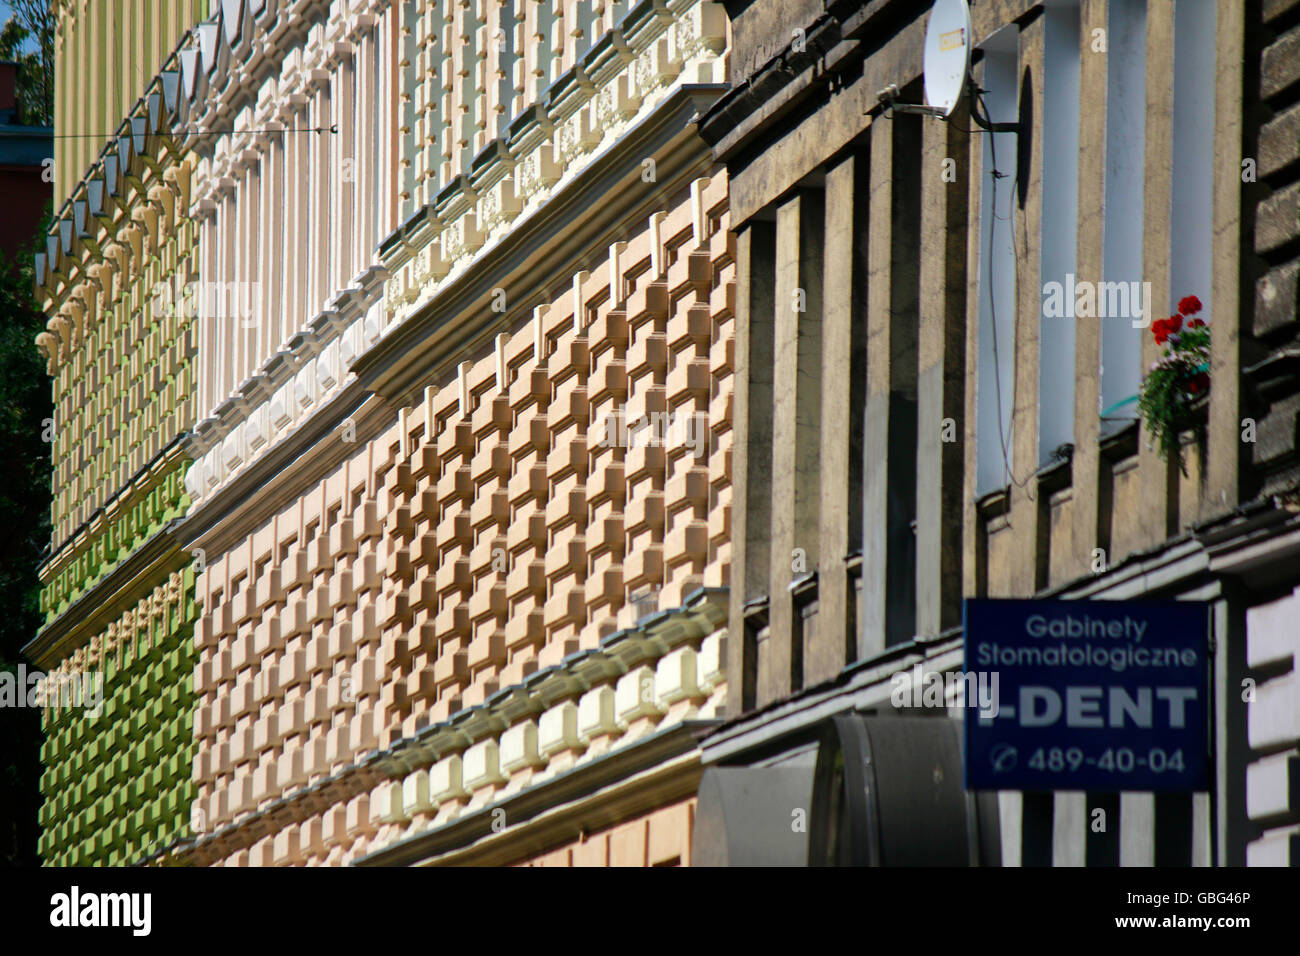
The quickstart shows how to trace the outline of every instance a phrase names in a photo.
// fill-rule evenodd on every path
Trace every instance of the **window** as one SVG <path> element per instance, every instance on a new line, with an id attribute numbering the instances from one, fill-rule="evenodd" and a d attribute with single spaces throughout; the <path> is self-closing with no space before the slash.
<path id="1" fill-rule="evenodd" d="M 1213 164 L 1215 81 L 1215 4 L 1181 2 L 1175 8 L 1172 199 L 1170 230 L 1170 302 L 1152 302 L 1157 315 L 1166 314 L 1180 297 L 1196 294 L 1207 307 L 1211 304 Z"/>
<path id="2" fill-rule="evenodd" d="M 1017 136 L 1013 133 L 984 133 L 979 214 L 979 351 L 977 377 L 977 495 L 992 491 L 1009 484 L 1013 401 L 1016 293 L 1016 259 L 1014 245 L 1014 194 L 1017 170 Z M 1017 32 L 1013 25 L 998 32 L 985 43 L 981 85 L 989 118 L 993 122 L 1014 122 L 1018 117 Z"/>
<path id="3" fill-rule="evenodd" d="M 1080 23 L 1077 5 L 1052 6 L 1045 10 L 1042 150 L 1043 154 L 1040 269 L 1043 288 L 1050 282 L 1061 283 L 1068 297 L 1077 263 L 1080 52 Z M 1038 465 L 1050 462 L 1057 447 L 1074 441 L 1074 368 L 1076 319 L 1068 317 L 1073 310 L 1067 310 L 1067 317 L 1043 315 L 1040 320 L 1039 418 Z"/>
<path id="4" fill-rule="evenodd" d="M 1108 6 L 1108 48 L 1106 120 L 1105 217 L 1103 229 L 1103 281 L 1129 283 L 1142 281 L 1145 164 L 1146 60 L 1146 0 L 1111 0 Z M 1103 435 L 1138 417 L 1135 396 L 1141 379 L 1141 328 L 1135 328 L 1131 318 L 1117 317 L 1102 320 L 1102 358 L 1100 398 Z"/>

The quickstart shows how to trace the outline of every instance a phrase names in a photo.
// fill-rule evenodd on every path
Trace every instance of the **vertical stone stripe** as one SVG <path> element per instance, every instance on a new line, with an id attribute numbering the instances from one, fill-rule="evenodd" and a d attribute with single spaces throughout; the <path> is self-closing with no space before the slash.
<path id="1" fill-rule="evenodd" d="M 358 114 L 365 109 L 370 121 L 364 120 L 358 115 L 359 123 L 355 135 L 357 176 L 353 199 L 359 226 L 355 242 L 354 260 L 358 269 L 367 267 L 375 256 L 380 235 L 377 220 L 380 210 L 374 190 L 377 167 L 375 148 L 382 108 L 376 96 L 373 81 L 376 65 L 376 31 L 372 30 L 364 36 L 355 62 L 354 107 Z"/>
<path id="2" fill-rule="evenodd" d="M 128 81 L 123 88 L 123 103 L 116 116 L 123 116 L 138 96 L 153 68 L 153 62 L 148 55 L 148 34 L 153 17 L 152 0 L 137 0 L 139 6 L 134 12 L 133 22 L 130 36 L 132 41 L 131 54 L 123 65 Z M 88 145 L 87 158 L 82 167 L 88 165 L 94 146 Z M 89 145 L 94 141 L 86 140 Z"/>
<path id="3" fill-rule="evenodd" d="M 1171 174 L 1174 49 L 1174 12 L 1172 4 L 1153 4 L 1147 9 L 1146 163 L 1147 175 L 1145 187 L 1143 257 L 1144 279 L 1151 282 L 1153 316 L 1168 315 L 1171 306 L 1170 269 Z M 1143 428 L 1139 444 L 1139 507 L 1134 519 L 1140 531 L 1140 546 L 1156 545 L 1176 530 L 1176 488 L 1177 464 L 1165 462 L 1152 444 L 1152 436 Z M 1145 372 L 1158 357 L 1160 350 L 1147 329 L 1143 336 L 1141 369 Z M 1121 560 L 1124 555 L 1108 555 L 1111 563 Z"/>
<path id="4" fill-rule="evenodd" d="M 429 139 L 433 134 L 429 105 L 434 85 L 431 74 L 435 61 L 433 51 L 436 30 L 432 13 L 421 5 L 416 8 L 415 22 L 411 26 L 410 46 L 413 52 L 412 70 L 408 93 L 413 107 L 410 145 L 411 179 L 416 195 L 423 196 L 425 179 L 431 174 L 430 165 L 437 165 L 428 148 Z"/>
<path id="5" fill-rule="evenodd" d="M 1253 831 L 1239 824 L 1249 814 L 1248 791 L 1250 748 L 1250 712 L 1259 706 L 1259 701 L 1248 706 L 1242 699 L 1245 679 L 1260 662 L 1250 649 L 1251 636 L 1244 601 L 1220 599 L 1214 602 L 1211 611 L 1212 632 L 1214 639 L 1212 669 L 1214 715 L 1213 722 L 1213 791 L 1216 795 L 1213 825 L 1216 856 L 1212 863 L 1218 866 L 1244 866 L 1248 860 L 1247 842 Z M 1240 592 L 1229 591 L 1230 598 Z"/>
<path id="6" fill-rule="evenodd" d="M 335 248 L 340 228 L 335 205 L 331 200 L 336 190 L 339 177 L 337 162 L 339 154 L 338 136 L 327 132 L 316 135 L 319 145 L 312 181 L 320 184 L 316 191 L 318 206 L 320 212 L 317 251 L 319 257 L 316 273 L 316 288 L 305 319 L 314 316 L 325 304 L 333 289 L 338 287 L 331 279 L 338 269 L 337 257 L 330 256 L 331 250 Z M 330 127 L 336 118 L 332 110 L 336 108 L 327 82 L 317 90 L 317 114 L 320 126 Z"/>
<path id="7" fill-rule="evenodd" d="M 544 87 L 541 75 L 541 51 L 544 46 L 541 42 L 543 27 L 541 20 L 545 5 L 541 3 L 524 2 L 523 29 L 525 40 L 523 48 L 523 69 L 521 105 L 536 96 Z"/>
<path id="8" fill-rule="evenodd" d="M 312 314 L 316 288 L 318 263 L 323 255 L 328 255 L 328 232 L 322 220 L 319 194 L 324 188 L 324 181 L 317 178 L 320 168 L 321 134 L 299 132 L 301 156 L 298 200 L 307 211 L 305 215 L 307 230 L 300 234 L 314 236 L 314 241 L 303 250 L 302 295 L 294 320 L 301 326 L 305 316 Z M 310 129 L 318 126 L 322 118 L 315 93 L 304 84 L 305 101 L 302 111 L 302 129 Z M 315 186 L 314 190 L 308 188 L 309 183 Z M 327 252 L 320 252 L 323 246 Z"/>
<path id="9" fill-rule="evenodd" d="M 318 219 L 308 186 L 313 169 L 313 157 L 317 147 L 318 135 L 296 131 L 310 129 L 315 119 L 310 96 L 304 92 L 301 108 L 294 115 L 295 131 L 292 136 L 295 144 L 297 157 L 297 172 L 294 200 L 297 235 L 312 235 L 317 237 L 312 245 L 294 241 L 299 268 L 295 271 L 295 299 L 291 322 L 296 329 L 301 327 L 310 309 L 313 260 L 316 245 L 324 241 L 324 231 L 317 232 Z"/>
<path id="10" fill-rule="evenodd" d="M 737 279 L 734 423 L 732 474 L 734 500 L 740 505 L 733 512 L 733 539 L 741 545 L 734 551 L 729 616 L 730 623 L 727 656 L 728 687 L 732 689 L 727 711 L 735 716 L 752 706 L 752 676 L 757 666 L 753 647 L 749 646 L 743 610 L 747 601 L 766 595 L 770 560 L 771 454 L 772 417 L 773 303 L 775 273 L 774 231 L 770 222 L 752 221 L 739 230 L 737 241 Z"/>
<path id="11" fill-rule="evenodd" d="M 225 306 L 219 304 L 221 298 L 215 290 L 200 287 L 206 306 L 210 310 L 213 329 L 217 372 L 214 405 L 222 400 L 228 393 L 233 353 L 234 337 L 222 332 Z M 237 231 L 230 226 L 232 213 L 230 196 L 223 196 L 218 202 L 213 231 L 218 248 L 218 266 L 215 275 L 224 290 L 234 274 L 233 251 Z"/>
<path id="12" fill-rule="evenodd" d="M 385 40 L 386 58 L 386 68 L 383 75 L 384 89 L 384 98 L 388 111 L 388 134 L 385 142 L 386 170 L 390 181 L 396 184 L 404 184 L 404 167 L 402 152 L 403 137 L 402 128 L 405 114 L 402 80 L 402 32 L 405 25 L 405 7 L 394 6 L 386 15 L 389 27 Z M 404 185 L 389 190 L 387 229 L 391 231 L 401 220 Z"/>
<path id="13" fill-rule="evenodd" d="M 284 226 L 282 236 L 283 247 L 282 306 L 285 313 L 285 324 L 288 331 L 298 327 L 299 286 L 302 280 L 301 259 L 301 244 L 294 240 L 294 236 L 302 234 L 302 208 L 298 201 L 298 195 L 301 188 L 300 163 L 301 138 L 293 132 L 298 123 L 297 111 L 291 111 L 285 120 L 286 130 L 282 138 L 283 148 L 285 193 Z"/>
<path id="14" fill-rule="evenodd" d="M 472 140 L 473 110 L 476 102 L 473 93 L 475 65 L 479 51 L 475 47 L 480 38 L 476 35 L 474 13 L 468 4 L 457 5 L 453 18 L 456 25 L 455 39 L 456 49 L 452 54 L 455 67 L 452 85 L 455 106 L 454 111 L 449 117 L 451 148 L 451 177 L 468 173 L 467 153 L 471 147 Z"/>
<path id="15" fill-rule="evenodd" d="M 268 353 L 269 338 L 266 322 L 266 307 L 263 295 L 267 285 L 267 275 L 265 268 L 267 247 L 262 233 L 265 221 L 264 184 L 266 178 L 263 155 L 259 151 L 257 160 L 250 166 L 247 177 L 247 198 L 243 204 L 248 208 L 246 225 L 248 257 L 240 288 L 241 304 L 241 320 L 249 326 L 249 348 L 240 379 L 242 383 L 261 363 Z"/>
<path id="16" fill-rule="evenodd" d="M 279 318 L 272 307 L 273 288 L 278 278 L 274 262 L 280 246 L 274 237 L 275 217 L 277 202 L 274 162 L 274 138 L 260 133 L 261 138 L 257 176 L 259 199 L 257 213 L 256 247 L 257 251 L 256 270 L 258 285 L 254 292 L 258 315 L 259 343 L 256 364 L 259 365 L 275 352 L 282 340 L 279 336 Z"/>
<path id="17" fill-rule="evenodd" d="M 500 79 L 504 72 L 503 68 L 508 60 L 508 47 L 509 39 L 502 28 L 503 5 L 501 0 L 486 0 L 483 4 L 485 15 L 482 28 L 486 41 L 485 57 L 483 61 L 484 87 L 480 107 L 485 110 L 483 132 L 485 140 L 500 135 L 501 118 L 505 105 Z"/>
<path id="18" fill-rule="evenodd" d="M 390 110 L 384 80 L 387 65 L 385 27 L 390 14 L 386 13 L 381 15 L 369 38 L 368 46 L 369 54 L 363 78 L 363 84 L 358 90 L 359 103 L 373 103 L 374 123 L 362 123 L 365 140 L 365 187 L 359 199 L 371 224 L 371 235 L 375 237 L 386 236 L 389 231 L 386 224 L 388 207 L 398 191 L 386 165 L 385 139 L 391 128 Z M 365 249 L 363 260 L 369 263 L 375 256 L 375 248 Z"/>
<path id="19" fill-rule="evenodd" d="M 329 104 L 329 116 L 325 123 L 339 132 L 323 134 L 330 139 L 329 175 L 329 189 L 325 200 L 331 227 L 329 243 L 329 268 L 325 275 L 325 290 L 321 305 L 347 282 L 348 239 L 348 211 L 344 196 L 347 191 L 343 181 L 347 160 L 351 153 L 346 107 L 343 100 L 343 85 L 347 72 L 347 56 L 340 56 L 330 64 L 329 78 L 322 89 Z"/>
<path id="20" fill-rule="evenodd" d="M 336 198 L 337 208 L 339 259 L 336 269 L 336 277 L 331 291 L 347 287 L 357 272 L 354 247 L 360 224 L 354 205 L 356 191 L 358 155 L 356 129 L 356 108 L 354 91 L 358 46 L 354 41 L 348 44 L 348 51 L 341 58 L 334 75 L 331 97 L 336 103 L 338 130 L 336 138 L 338 144 L 334 167 L 337 174 Z"/>
<path id="21" fill-rule="evenodd" d="M 867 383 L 864 418 L 863 615 L 860 657 L 869 656 L 888 644 L 909 640 L 915 633 L 915 540 L 917 411 L 919 258 L 920 248 L 920 124 L 917 116 L 898 115 L 871 125 L 871 191 L 869 217 L 873 227 L 869 248 L 867 355 Z"/>
<path id="22" fill-rule="evenodd" d="M 1208 493 L 1202 501 L 1202 521 L 1223 514 L 1252 494 L 1240 485 L 1240 477 L 1250 462 L 1249 446 L 1241 440 L 1243 402 L 1240 394 L 1241 276 L 1240 238 L 1243 183 L 1241 178 L 1245 45 L 1245 8 L 1232 0 L 1221 0 L 1217 5 L 1214 123 L 1213 224 L 1213 301 L 1208 303 L 1213 329 L 1211 344 L 1211 386 L 1208 429 Z"/>
<path id="23" fill-rule="evenodd" d="M 199 264 L 198 273 L 201 277 L 214 275 L 215 259 L 215 251 L 210 216 L 204 215 L 199 224 L 200 234 Z M 195 362 L 198 379 L 199 407 L 205 411 L 213 406 L 212 398 L 215 393 L 213 378 L 214 365 L 212 361 Z M 211 319 L 203 305 L 201 296 L 195 303 L 197 319 L 199 326 L 199 354 L 214 355 L 213 331 Z"/>
<path id="24" fill-rule="evenodd" d="M 1088 823 L 1085 793 L 1070 791 L 1057 791 L 1054 795 L 1052 820 L 1053 832 L 1052 866 L 1079 867 L 1086 865 L 1085 855 L 1086 847 L 1085 833 Z"/>
<path id="25" fill-rule="evenodd" d="M 285 167 L 287 134 L 281 132 L 271 135 L 268 152 L 268 172 L 270 181 L 269 222 L 267 234 L 269 287 L 264 291 L 270 314 L 270 321 L 273 331 L 272 340 L 277 346 L 287 341 L 290 334 L 290 327 L 284 301 L 284 293 L 289 274 L 286 267 L 289 245 L 286 241 L 285 229 L 286 213 L 286 186 Z"/>
<path id="26" fill-rule="evenodd" d="M 1003 866 L 1017 867 L 1022 865 L 1022 821 L 1023 793 L 1019 791 L 998 791 L 999 827 L 1001 842 L 1001 860 Z"/>
<path id="27" fill-rule="evenodd" d="M 88 77 L 102 77 L 107 69 L 103 56 L 106 43 L 104 22 L 107 11 L 103 5 L 97 3 L 88 10 L 90 55 L 86 63 L 88 67 Z M 111 128 L 105 105 L 109 94 L 110 84 L 99 84 L 86 96 L 90 115 L 90 123 L 95 132 L 106 133 Z"/>
<path id="28" fill-rule="evenodd" d="M 1010 523 L 1015 559 L 1010 570 L 1011 593 L 1029 595 L 1045 585 L 1045 542 L 1040 539 L 1040 490 L 1034 475 L 1038 466 L 1038 421 L 1041 296 L 1040 235 L 1041 231 L 1044 94 L 1044 17 L 1040 16 L 1021 26 L 1019 37 L 1019 121 L 1027 126 L 1018 137 L 1017 186 L 1014 202 L 1017 286 L 1012 432 L 1011 436 L 1013 481 L 1010 490 Z"/>
<path id="29" fill-rule="evenodd" d="M 801 190 L 777 208 L 773 370 L 771 508 L 770 636 L 767 643 L 766 681 L 758 688 L 758 705 L 783 697 L 801 685 L 802 648 L 795 648 L 794 606 L 789 584 L 812 569 L 818 555 L 818 511 L 820 436 L 821 299 L 824 205 L 821 194 Z"/>
<path id="30" fill-rule="evenodd" d="M 1100 497 L 1100 401 L 1101 319 L 1076 321 L 1075 336 L 1074 451 L 1072 461 L 1072 545 L 1069 551 L 1066 575 L 1077 576 L 1091 571 L 1093 548 L 1109 546 L 1101 528 Z M 1099 282 L 1101 278 L 1105 207 L 1095 199 L 1104 195 L 1105 175 L 1105 111 L 1101 109 L 1080 109 L 1078 185 L 1079 204 L 1076 255 L 1078 281 Z M 1083 0 L 1080 10 L 1081 22 L 1080 103 L 1105 103 L 1107 99 L 1107 53 L 1093 51 L 1091 39 L 1096 29 L 1107 29 L 1107 0 Z"/>
<path id="31" fill-rule="evenodd" d="M 894 166 L 894 142 L 892 122 L 876 116 L 868 129 L 870 140 L 870 163 L 868 220 L 872 228 L 868 241 L 866 392 L 864 430 L 862 619 L 859 623 L 857 655 L 859 660 L 875 656 L 885 647 L 888 537 L 887 532 L 888 496 L 887 480 L 888 410 L 890 383 L 891 266 L 894 231 L 892 178 Z"/>
<path id="32" fill-rule="evenodd" d="M 231 164 L 232 188 L 229 194 L 230 214 L 226 224 L 231 236 L 232 252 L 227 278 L 228 284 L 224 290 L 223 310 L 219 327 L 232 341 L 232 363 L 228 366 L 229 376 L 223 397 L 230 395 L 246 375 L 246 370 L 252 357 L 254 331 L 246 316 L 246 292 L 249 280 L 256 274 L 253 270 L 252 239 L 249 229 L 252 222 L 252 175 L 249 167 L 240 168 Z"/>
<path id="33" fill-rule="evenodd" d="M 1192 807 L 1191 864 L 1197 867 L 1208 867 L 1213 865 L 1211 854 L 1212 841 L 1210 793 L 1195 793 L 1191 795 Z"/>
<path id="34" fill-rule="evenodd" d="M 131 55 L 131 30 L 136 27 L 133 14 L 134 3 L 128 2 L 124 6 L 119 38 L 121 54 L 114 66 L 114 71 L 120 75 L 129 73 L 136 61 Z M 87 63 L 89 48 L 89 36 L 94 24 L 90 12 L 80 3 L 72 23 L 75 64 Z M 78 138 L 73 140 L 73 163 L 66 180 L 67 186 L 72 187 L 85 172 L 89 159 L 100 146 L 93 138 Z M 117 121 L 105 130 L 90 130 L 89 124 L 93 117 L 88 98 L 73 93 L 72 117 L 74 130 L 86 133 L 106 133 L 117 130 Z M 111 115 L 119 121 L 126 113 L 125 84 L 120 82 L 115 85 L 115 101 L 112 105 Z M 75 65 L 72 75 L 68 77 L 70 91 L 75 89 L 74 78 L 78 73 Z"/>
<path id="35" fill-rule="evenodd" d="M 824 306 L 820 446 L 818 609 L 815 639 L 808 647 L 805 668 L 806 683 L 813 685 L 836 675 L 847 663 L 853 641 L 848 633 L 850 592 L 845 557 L 857 546 L 861 531 L 861 412 L 865 382 L 866 262 L 867 230 L 866 187 L 868 158 L 865 153 L 851 153 L 829 169 L 826 180 Z"/>
<path id="36" fill-rule="evenodd" d="M 1124 867 L 1138 866 L 1149 867 L 1155 864 L 1155 796 L 1147 793 L 1122 793 L 1120 799 L 1120 865 Z"/>
<path id="37" fill-rule="evenodd" d="M 67 59 L 65 45 L 67 16 L 61 8 L 55 22 L 54 40 L 55 58 L 55 77 L 54 114 L 52 120 L 57 129 L 67 128 L 69 118 L 67 112 L 67 96 L 72 84 L 67 79 Z M 56 196 L 65 194 L 68 144 L 73 141 L 65 138 L 53 140 L 53 155 L 55 160 L 53 188 Z M 105 87 L 102 96 L 107 97 L 107 91 Z"/>
<path id="38" fill-rule="evenodd" d="M 165 15 L 166 4 L 155 3 L 147 6 L 148 29 L 142 32 L 143 57 L 140 77 L 137 81 L 137 92 L 147 84 L 150 76 L 150 71 L 155 70 L 161 59 L 163 52 L 160 35 L 162 22 Z M 92 33 L 92 44 L 94 39 Z"/>
<path id="39" fill-rule="evenodd" d="M 928 123 L 922 124 L 921 205 L 920 316 L 917 433 L 917 634 L 933 635 L 960 622 L 962 575 L 963 442 L 965 423 L 965 373 L 964 335 L 966 315 L 969 139 L 969 116 L 963 106 L 948 124 Z"/>
<path id="40" fill-rule="evenodd" d="M 354 272 L 368 265 L 375 252 L 377 234 L 374 221 L 378 210 L 372 198 L 374 168 L 373 147 L 381 106 L 375 97 L 371 82 L 374 70 L 375 32 L 370 30 L 358 40 L 354 62 L 352 90 L 355 111 L 359 111 L 360 104 L 366 104 L 369 120 L 356 124 L 354 134 L 354 159 L 355 177 L 352 206 L 358 227 L 353 237 L 353 260 L 356 265 Z"/>

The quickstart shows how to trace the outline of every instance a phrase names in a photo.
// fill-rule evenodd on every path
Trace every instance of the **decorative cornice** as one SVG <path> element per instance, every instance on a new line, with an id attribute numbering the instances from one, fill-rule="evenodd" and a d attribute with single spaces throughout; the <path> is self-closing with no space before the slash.
<path id="1" fill-rule="evenodd" d="M 707 700 L 712 709 L 724 692 L 724 656 L 719 629 L 726 626 L 727 589 L 701 589 L 688 596 L 682 607 L 648 616 L 634 626 L 607 636 L 598 647 L 577 653 L 472 707 L 338 770 L 322 780 L 288 794 L 251 813 L 245 813 L 210 834 L 159 853 L 159 860 L 208 864 L 249 846 L 266 834 L 379 786 L 394 784 L 442 759 L 459 759 L 459 753 L 486 741 L 498 741 L 507 729 L 557 703 L 570 702 L 588 692 L 611 692 L 621 676 L 632 675 L 634 721 L 649 712 L 643 704 L 639 668 L 651 668 L 673 652 L 706 642 L 709 646 L 693 653 L 691 675 L 683 686 L 666 679 L 664 706 L 690 705 L 651 731 L 630 735 L 626 726 L 601 723 L 598 733 L 610 739 L 608 748 L 576 762 L 583 773 L 554 772 L 541 781 L 488 805 L 489 810 L 503 806 L 535 808 L 510 819 L 524 819 L 555 804 L 695 749 L 697 739 L 719 722 L 698 715 Z M 478 831 L 477 805 L 455 813 L 455 799 L 447 801 L 454 822 L 420 835 L 409 846 L 458 841 Z"/>
<path id="2" fill-rule="evenodd" d="M 176 518 L 82 594 L 62 613 L 46 625 L 22 650 L 23 655 L 42 667 L 50 667 L 84 644 L 87 638 L 102 629 L 139 598 L 140 582 L 152 582 L 161 569 L 173 570 L 187 562 L 188 558 L 178 561 L 181 548 L 176 532 L 180 521 Z"/>
<path id="3" fill-rule="evenodd" d="M 636 6 L 606 41 L 595 44 L 579 65 L 557 80 L 525 122 L 479 152 L 469 173 L 446 185 L 434 204 L 412 217 L 380 246 L 382 259 L 348 289 L 341 292 L 290 343 L 290 355 L 274 355 L 217 410 L 203 436 L 206 447 L 186 478 L 190 499 L 200 503 L 266 451 L 343 385 L 354 362 L 362 361 L 384 332 L 411 312 L 416 298 L 429 299 L 472 272 L 477 276 L 493 248 L 524 229 L 543 205 L 552 220 L 573 206 L 561 200 L 566 188 L 613 154 L 649 145 L 636 127 L 670 104 L 680 108 L 684 92 L 694 109 L 724 87 L 678 85 L 703 72 L 719 76 L 727 26 L 720 5 L 692 0 L 652 1 Z M 252 6 L 227 2 L 193 32 L 190 50 L 180 57 L 182 98 L 175 120 L 176 136 L 201 154 L 193 189 L 195 211 L 211 215 L 223 181 L 260 146 L 251 133 L 258 115 L 289 119 L 286 104 L 359 34 L 372 28 L 376 1 L 333 6 L 302 0 L 279 0 L 278 16 L 252 17 Z M 279 37 L 280 59 L 264 58 L 262 72 L 249 70 L 247 61 L 269 24 L 289 22 Z M 235 131 L 208 136 L 196 131 L 225 128 Z M 395 316 L 399 291 L 404 303 Z"/>
<path id="4" fill-rule="evenodd" d="M 384 269 L 374 265 L 357 276 L 306 327 L 293 335 L 282 350 L 272 355 L 198 426 L 202 449 L 186 476 L 186 490 L 195 505 L 212 497 L 220 489 L 287 438 L 344 389 L 357 358 L 380 337 L 378 297 Z"/>
<path id="5" fill-rule="evenodd" d="M 38 568 L 38 577 L 43 581 L 47 581 L 59 573 L 73 557 L 77 549 L 104 532 L 111 516 L 143 489 L 151 488 L 156 479 L 189 457 L 185 435 L 175 439 L 133 475 L 80 525 L 54 548 Z"/>
<path id="6" fill-rule="evenodd" d="M 721 719 L 684 721 L 652 734 L 494 804 L 458 818 L 442 827 L 416 834 L 365 855 L 351 864 L 360 867 L 389 866 L 504 866 L 541 853 L 557 845 L 580 840 L 585 833 L 620 823 L 695 793 L 703 770 L 698 742 L 721 724 Z M 493 825 L 502 818 L 511 823 L 503 829 Z"/>
<path id="7" fill-rule="evenodd" d="M 504 317 L 486 308 L 494 288 L 506 289 L 508 301 L 530 304 L 554 277 L 573 267 L 588 248 L 616 237 L 630 219 L 650 213 L 670 186 L 700 176 L 713 165 L 706 146 L 694 133 L 693 118 L 725 89 L 725 85 L 681 85 L 604 152 L 599 163 L 590 165 L 550 196 L 543 215 L 536 209 L 516 220 L 511 231 L 478 255 L 471 270 L 461 269 L 412 306 L 404 308 L 382 339 L 359 359 L 353 369 L 360 380 L 399 407 L 412 404 L 418 389 L 438 369 L 449 365 L 466 345 L 489 334 Z M 656 159 L 657 184 L 643 188 L 639 174 L 644 158 Z M 385 242 L 386 256 L 395 262 L 408 255 L 395 240 L 405 226 Z"/>
<path id="8" fill-rule="evenodd" d="M 285 433 L 283 437 L 208 496 L 192 505 L 178 532 L 188 548 L 202 548 L 210 553 L 219 554 L 265 516 L 274 512 L 278 502 L 291 499 L 326 470 L 343 459 L 392 420 L 395 413 L 381 398 L 370 394 L 356 382 L 350 382 L 320 406 L 318 411 Z M 355 442 L 348 440 L 339 425 L 349 419 L 355 427 Z"/>
<path id="9" fill-rule="evenodd" d="M 93 315 L 85 306 L 107 305 L 113 291 L 99 270 L 106 264 L 131 279 L 175 227 L 179 210 L 184 211 L 189 188 L 189 171 L 171 138 L 171 120 L 177 105 L 178 54 L 173 53 L 102 149 L 95 163 L 72 189 L 57 214 L 46 238 L 46 248 L 34 260 L 34 294 L 49 316 L 45 330 L 35 340 L 47 361 L 47 374 L 54 375 L 80 345 Z"/>

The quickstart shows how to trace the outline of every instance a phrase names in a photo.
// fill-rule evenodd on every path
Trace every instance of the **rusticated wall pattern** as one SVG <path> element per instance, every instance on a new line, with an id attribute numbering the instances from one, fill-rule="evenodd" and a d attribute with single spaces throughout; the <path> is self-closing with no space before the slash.
<path id="1" fill-rule="evenodd" d="M 210 832 L 348 767 L 372 752 L 477 705 L 657 610 L 677 608 L 698 590 L 727 585 L 731 375 L 734 260 L 727 224 L 725 175 L 695 181 L 667 210 L 629 228 L 627 241 L 556 289 L 550 300 L 489 341 L 427 388 L 423 399 L 233 548 L 208 558 L 198 586 L 204 613 L 197 632 L 196 816 Z M 270 838 L 271 856 L 331 863 L 362 851 L 372 833 L 368 795 L 353 794 L 280 845 Z M 614 734 L 615 672 L 595 704 L 601 737 Z M 697 677 L 697 647 L 686 646 L 690 694 L 705 702 Z M 678 697 L 668 686 L 662 712 Z M 639 682 L 630 691 L 636 712 Z"/>

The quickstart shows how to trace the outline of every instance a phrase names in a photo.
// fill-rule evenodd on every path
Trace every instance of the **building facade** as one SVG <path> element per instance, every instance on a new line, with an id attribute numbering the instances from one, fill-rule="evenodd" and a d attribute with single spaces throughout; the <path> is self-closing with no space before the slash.
<path id="1" fill-rule="evenodd" d="M 42 573 L 47 622 L 26 653 L 60 683 L 103 693 L 47 707 L 42 852 L 47 862 L 201 865 L 636 865 L 950 862 L 989 865 L 1287 864 L 1299 858 L 1300 384 L 1297 372 L 1300 161 L 1300 3 L 1181 0 L 999 0 L 970 7 L 975 91 L 946 121 L 918 114 L 929 5 L 908 2 L 253 0 L 170 4 L 159 18 L 68 0 L 60 18 L 60 130 L 117 124 L 104 143 L 59 146 L 58 215 L 36 269 L 49 323 L 39 340 L 56 395 L 54 540 Z M 1198 599 L 1212 606 L 1213 784 L 1205 794 L 962 792 L 957 710 L 897 712 L 890 695 L 901 673 L 961 669 L 963 598 Z M 1139 424 L 1134 399 L 1158 351 L 1149 323 L 1187 295 L 1201 299 L 1212 329 L 1208 392 L 1182 424 L 1182 468 Z M 150 78 L 77 106 L 98 56 L 148 64 Z M 1111 288 L 1105 317 L 1054 315 L 1050 289 Z M 121 17 L 138 15 L 145 48 L 116 51 Z"/>
<path id="2" fill-rule="evenodd" d="M 708 862 L 955 862 L 1075 865 L 1288 864 L 1297 861 L 1298 644 L 1296 287 L 1297 63 L 1300 5 L 1099 0 L 970 4 L 976 118 L 965 99 L 947 122 L 897 107 L 924 102 L 921 80 L 929 4 L 728 2 L 734 34 L 732 88 L 699 123 L 729 175 L 737 273 L 732 564 L 726 673 L 731 721 L 701 744 L 709 771 L 698 812 L 714 829 Z M 1203 794 L 1001 792 L 979 804 L 938 781 L 960 771 L 958 751 L 931 723 L 900 723 L 892 693 L 900 673 L 961 670 L 963 597 L 1176 598 L 1211 602 L 1213 785 Z M 1208 391 L 1182 433 L 1184 471 L 1137 421 L 1135 394 L 1160 350 L 1147 325 L 1192 294 L 1206 305 L 1212 336 Z M 1151 307 L 1054 318 L 1049 292 L 1099 282 L 1149 284 Z M 810 806 L 808 836 L 791 840 L 753 822 L 756 798 L 773 821 Z M 874 798 L 853 794 L 850 754 L 874 756 Z M 933 800 L 950 843 L 927 844 L 920 800 Z M 992 133 L 978 119 L 1019 125 Z"/>
<path id="3" fill-rule="evenodd" d="M 103 708 L 48 708 L 43 853 L 49 862 L 238 865 L 434 862 L 687 864 L 700 766 L 697 739 L 721 718 L 728 535 L 733 274 L 726 178 L 692 124 L 726 89 L 728 22 L 721 6 L 696 1 L 444 4 L 438 0 L 235 0 L 202 10 L 63 208 L 37 270 L 51 323 L 41 338 L 58 398 L 54 551 L 43 570 L 49 619 L 27 653 L 56 677 L 103 675 Z M 65 94 L 88 76 L 67 59 Z M 82 49 L 79 22 L 69 26 L 68 49 Z"/>

